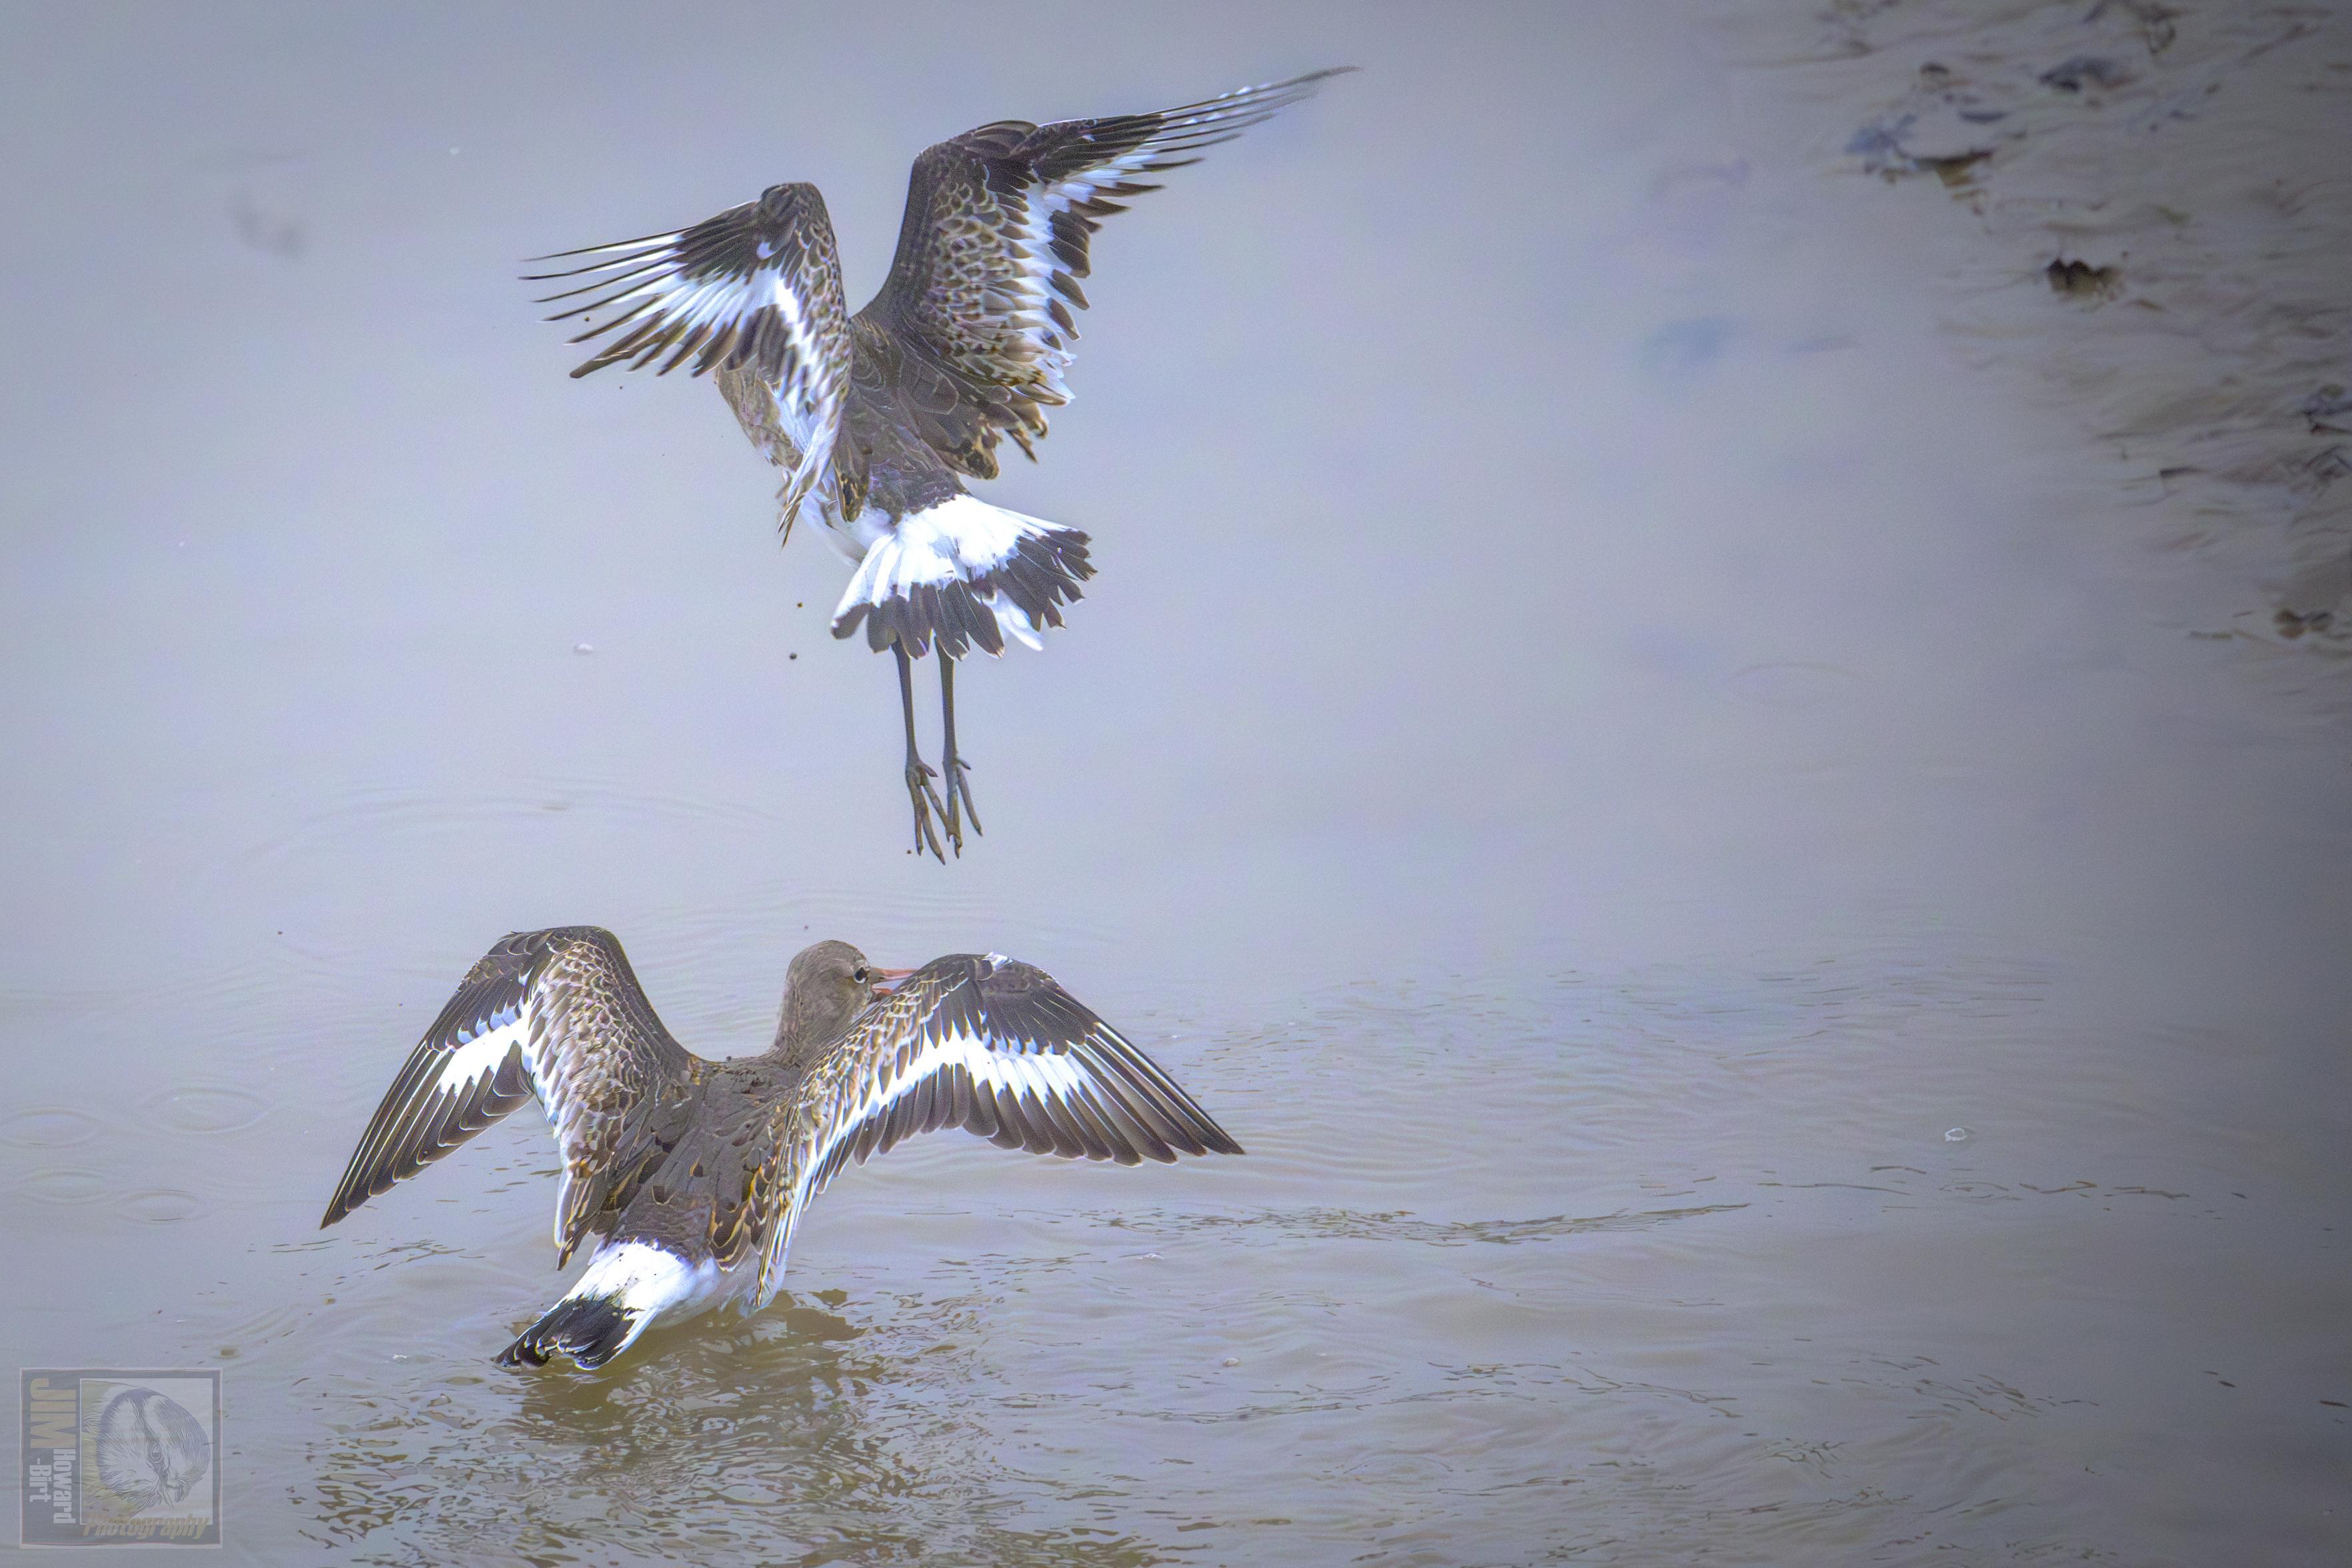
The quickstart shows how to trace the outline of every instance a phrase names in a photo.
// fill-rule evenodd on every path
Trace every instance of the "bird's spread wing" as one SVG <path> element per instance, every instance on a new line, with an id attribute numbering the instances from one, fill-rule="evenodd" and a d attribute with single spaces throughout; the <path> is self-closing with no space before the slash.
<path id="1" fill-rule="evenodd" d="M 586 319 L 585 329 L 572 340 L 605 340 L 595 354 L 572 372 L 574 378 L 624 361 L 635 370 L 660 360 L 659 374 L 691 361 L 693 375 L 716 371 L 750 434 L 789 475 L 782 497 L 785 517 L 824 477 L 834 453 L 849 369 L 850 339 L 835 237 L 822 196 L 811 183 L 787 183 L 687 229 L 541 258 L 581 261 L 575 267 L 532 277 L 533 281 L 586 279 L 541 302 L 593 297 L 550 319 Z M 744 396 L 755 387 L 767 406 Z"/>
<path id="2" fill-rule="evenodd" d="M 598 927 L 572 927 L 509 935 L 478 961 L 412 1052 L 362 1135 L 320 1224 L 332 1225 L 374 1196 L 425 1167 L 536 1093 L 551 1123 L 564 1162 L 554 1240 L 567 1259 L 603 1207 L 604 1187 L 621 1173 L 660 1087 L 689 1077 L 693 1060 L 659 1024 L 616 939 Z"/>
<path id="3" fill-rule="evenodd" d="M 994 954 L 943 956 L 912 975 L 891 997 L 871 1009 L 808 1072 L 793 1122 L 798 1131 L 783 1147 L 773 1198 L 782 1208 L 771 1228 L 756 1301 L 764 1303 L 780 1285 L 793 1224 L 816 1193 L 848 1161 L 863 1161 L 916 1133 L 957 1125 L 1007 1148 L 1134 1165 L 1146 1158 L 1171 1164 L 1180 1154 L 1242 1154 L 1240 1145 L 1154 1062 L 1040 969 Z"/>
<path id="4" fill-rule="evenodd" d="M 925 439 L 961 472 L 984 478 L 996 475 L 995 442 L 1006 433 L 1027 453 L 1048 428 L 1042 409 L 1069 401 L 1064 376 L 1077 336 L 1072 312 L 1087 305 L 1077 280 L 1089 275 L 1089 240 L 1103 216 L 1125 210 L 1118 199 L 1159 188 L 1140 178 L 1197 162 L 1197 154 L 1311 95 L 1333 71 L 1327 70 L 1166 110 L 1036 126 L 1022 120 L 992 123 L 926 150 L 914 163 L 898 250 L 886 285 L 856 318 L 861 326 L 887 338 L 897 353 L 878 356 L 908 392 Z"/>

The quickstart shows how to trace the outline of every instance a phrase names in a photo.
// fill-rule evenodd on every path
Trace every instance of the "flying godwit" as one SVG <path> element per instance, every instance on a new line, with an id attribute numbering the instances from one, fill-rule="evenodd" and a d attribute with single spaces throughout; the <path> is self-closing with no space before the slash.
<path id="1" fill-rule="evenodd" d="M 804 511 L 856 568 L 832 621 L 836 638 L 865 629 L 869 647 L 896 653 L 916 849 L 946 859 L 935 816 L 959 855 L 965 817 L 981 831 L 954 727 L 954 664 L 973 647 L 999 654 L 1009 638 L 1034 647 L 1093 572 L 1088 534 L 998 507 L 968 493 L 963 479 L 996 477 L 998 439 L 1008 434 L 1030 457 L 1048 429 L 1044 409 L 1064 404 L 1092 235 L 1124 199 L 1159 187 L 1143 178 L 1177 168 L 1316 91 L 1330 69 L 1161 111 L 1050 123 L 993 121 L 928 149 L 915 161 L 896 256 L 883 288 L 856 316 L 847 315 L 835 241 L 823 197 L 812 183 L 785 183 L 688 228 L 541 257 L 581 263 L 531 280 L 582 280 L 545 302 L 593 296 L 550 319 L 584 322 L 574 342 L 604 340 L 574 378 L 611 365 L 710 372 L 751 441 L 785 473 L 778 498 L 783 536 Z M 917 744 L 910 659 L 940 653 L 941 770 L 925 763 Z"/>

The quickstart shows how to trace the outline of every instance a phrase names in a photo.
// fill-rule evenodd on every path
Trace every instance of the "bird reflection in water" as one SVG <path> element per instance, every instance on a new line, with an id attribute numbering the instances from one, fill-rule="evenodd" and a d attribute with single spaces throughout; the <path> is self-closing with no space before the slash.
<path id="1" fill-rule="evenodd" d="M 887 1327 L 863 1329 L 830 1309 L 846 1297 L 785 1294 L 761 1317 L 721 1330 L 663 1331 L 663 1354 L 623 1363 L 605 1379 L 511 1378 L 462 1372 L 422 1386 L 384 1380 L 320 1390 L 314 1414 L 329 1433 L 313 1444 L 296 1502 L 314 1540 L 432 1560 L 462 1560 L 479 1540 L 496 1538 L 526 1560 L 797 1560 L 808 1556 L 1028 1565 L 1141 1565 L 1160 1559 L 1142 1539 L 1097 1522 L 1107 1503 L 1097 1486 L 1084 1500 L 1059 1495 L 1032 1475 L 1007 1476 L 991 1418 L 1005 1392 L 983 1361 L 985 1301 L 903 1296 L 890 1302 Z M 1035 1514 L 1058 1522 L 1023 1529 L 1005 1505 L 1007 1492 L 1028 1493 Z"/>

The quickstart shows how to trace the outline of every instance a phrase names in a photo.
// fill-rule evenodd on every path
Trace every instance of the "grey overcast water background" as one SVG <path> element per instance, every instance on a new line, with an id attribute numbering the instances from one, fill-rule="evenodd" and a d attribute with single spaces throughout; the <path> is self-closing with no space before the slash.
<path id="1" fill-rule="evenodd" d="M 227 1558 L 267 1563 L 2336 1563 L 2352 1553 L 2352 1272 L 2346 1260 L 2352 755 L 2346 725 L 2347 142 L 2352 34 L 2340 6 L 1800 3 L 1724 6 L 562 9 L 11 5 L 0 11 L 0 194 L 9 214 L 0 946 L 7 1341 L 22 1364 L 224 1367 Z M 1101 574 L 1045 653 L 972 664 L 961 693 L 986 838 L 948 869 L 908 857 L 890 664 L 825 634 L 845 569 L 812 538 L 776 549 L 772 479 L 708 386 L 563 373 L 577 359 L 533 308 L 517 258 L 688 223 L 789 177 L 823 186 L 858 302 L 884 274 L 913 153 L 974 123 L 1143 110 L 1335 62 L 1364 67 L 1105 228 L 1068 410 L 988 498 L 1094 532 Z M 573 921 L 614 927 L 678 1036 L 710 1055 L 762 1046 L 790 952 L 837 935 L 890 963 L 993 946 L 1044 964 L 1173 1071 L 1252 1152 L 1139 1172 L 1025 1159 L 942 1134 L 838 1181 L 800 1232 L 778 1307 L 656 1334 L 604 1377 L 504 1375 L 488 1359 L 551 1297 L 551 1143 L 527 1113 L 325 1234 L 316 1218 L 369 1109 L 467 965 L 504 931 Z"/>

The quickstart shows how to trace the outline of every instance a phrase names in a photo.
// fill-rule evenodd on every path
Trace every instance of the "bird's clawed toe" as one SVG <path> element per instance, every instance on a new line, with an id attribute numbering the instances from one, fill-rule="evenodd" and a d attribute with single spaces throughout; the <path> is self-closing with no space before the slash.
<path id="1" fill-rule="evenodd" d="M 946 857 L 934 820 L 946 820 L 950 823 L 950 833 L 954 834 L 953 821 L 931 780 L 938 776 L 935 770 L 919 758 L 909 758 L 905 775 L 911 802 L 914 824 L 914 852 L 919 854 L 927 851 L 945 863 Z"/>
<path id="2" fill-rule="evenodd" d="M 969 766 L 960 756 L 950 755 L 942 759 L 946 771 L 944 785 L 946 806 L 944 816 L 948 838 L 960 856 L 963 844 L 961 828 L 962 820 L 968 818 L 974 836 L 984 836 L 984 831 L 971 795 L 968 775 Z"/>

